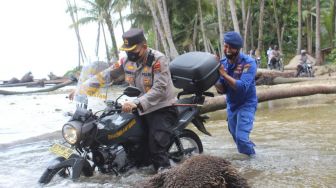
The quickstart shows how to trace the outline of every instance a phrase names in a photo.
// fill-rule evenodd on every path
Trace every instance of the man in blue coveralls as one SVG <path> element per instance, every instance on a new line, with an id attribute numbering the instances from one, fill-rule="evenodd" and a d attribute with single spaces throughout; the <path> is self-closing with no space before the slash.
<path id="1" fill-rule="evenodd" d="M 247 155 L 251 157 L 255 155 L 254 145 L 256 145 L 250 140 L 249 135 L 253 127 L 253 123 L 258 101 L 257 100 L 255 82 L 256 69 L 257 69 L 255 60 L 241 52 L 240 51 L 243 45 L 243 41 L 239 33 L 231 31 L 224 34 L 224 48 L 223 50 L 226 57 L 220 61 L 221 65 L 219 71 L 221 76 L 219 80 L 215 85 L 218 92 L 222 94 L 226 93 L 228 126 L 229 130 L 237 146 L 239 152 Z"/>

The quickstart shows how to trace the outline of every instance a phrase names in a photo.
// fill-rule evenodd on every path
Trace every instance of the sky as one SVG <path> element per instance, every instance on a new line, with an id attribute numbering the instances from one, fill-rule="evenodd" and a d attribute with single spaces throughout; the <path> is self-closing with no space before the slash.
<path id="1" fill-rule="evenodd" d="M 65 0 L 18 0 L 14 1 L 2 1 L 0 5 L 0 22 L 1 26 L 0 33 L 0 80 L 8 80 L 14 77 L 19 79 L 26 73 L 31 71 L 35 79 L 48 78 L 48 74 L 52 72 L 58 76 L 62 76 L 67 70 L 71 70 L 78 65 L 78 48 L 77 41 L 74 29 L 68 27 L 72 23 L 70 15 L 65 12 L 67 5 Z M 88 61 L 96 60 L 95 51 L 97 32 L 97 24 L 93 23 L 79 28 L 85 51 L 88 56 Z M 122 34 L 121 27 L 117 26 L 115 29 L 116 38 L 118 47 L 122 44 L 121 36 Z M 100 60 L 104 58 L 104 50 L 102 45 L 100 56 Z M 105 30 L 109 36 L 108 30 Z M 124 29 L 128 30 L 129 26 Z M 80 3 L 80 1 L 75 2 Z"/>

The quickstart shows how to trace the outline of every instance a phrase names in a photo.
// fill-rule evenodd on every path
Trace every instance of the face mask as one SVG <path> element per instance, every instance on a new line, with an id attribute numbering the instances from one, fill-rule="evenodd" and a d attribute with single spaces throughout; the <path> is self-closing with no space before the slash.
<path id="1" fill-rule="evenodd" d="M 139 52 L 136 53 L 132 52 L 126 52 L 127 54 L 128 59 L 131 61 L 135 62 L 139 60 L 140 59 Z"/>

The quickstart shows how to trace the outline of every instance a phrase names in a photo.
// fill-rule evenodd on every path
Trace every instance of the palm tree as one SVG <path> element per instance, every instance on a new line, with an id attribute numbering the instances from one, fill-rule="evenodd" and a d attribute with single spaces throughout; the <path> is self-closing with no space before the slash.
<path id="1" fill-rule="evenodd" d="M 316 42 L 315 46 L 316 50 L 315 52 L 316 54 L 315 59 L 316 57 L 316 63 L 317 65 L 321 65 L 322 64 L 321 55 L 321 29 L 320 8 L 320 0 L 316 0 Z"/>
<path id="2" fill-rule="evenodd" d="M 169 45 L 170 53 L 171 57 L 174 58 L 178 55 L 178 53 L 176 49 L 175 44 L 174 44 L 172 35 L 170 25 L 168 12 L 166 2 L 165 0 L 156 0 L 157 8 L 158 11 L 161 18 L 162 25 L 164 29 L 164 31 L 165 37 Z"/>
<path id="3" fill-rule="evenodd" d="M 261 58 L 261 53 L 263 49 L 263 24 L 264 10 L 264 6 L 265 0 L 260 0 L 260 6 L 259 21 L 258 38 L 257 56 L 258 54 Z"/>
<path id="4" fill-rule="evenodd" d="M 66 13 L 67 11 L 70 15 L 72 20 L 73 25 L 72 25 L 75 31 L 78 43 L 78 69 L 80 66 L 82 61 L 83 63 L 86 58 L 86 55 L 81 39 L 79 32 L 79 29 L 77 24 L 76 23 L 77 19 L 78 21 L 76 7 L 76 3 L 74 0 L 74 6 L 71 5 L 70 0 L 67 0 L 67 8 L 68 6 Z M 76 18 L 75 16 L 76 14 Z"/>
<path id="5" fill-rule="evenodd" d="M 234 27 L 234 30 L 239 33 L 240 33 L 239 24 L 236 12 L 235 0 L 229 0 L 229 2 L 231 13 L 233 23 Z"/>
<path id="6" fill-rule="evenodd" d="M 87 6 L 88 7 L 83 7 L 77 8 L 77 11 L 83 12 L 86 16 L 79 19 L 77 22 L 78 25 L 81 25 L 95 22 L 102 25 L 106 24 L 109 30 L 113 48 L 113 55 L 118 58 L 119 58 L 119 56 L 115 37 L 114 30 L 112 22 L 110 13 L 111 11 L 111 0 L 82 0 Z M 106 51 L 108 61 L 110 61 L 110 53 Z M 107 44 L 107 42 L 104 43 Z"/>
<path id="7" fill-rule="evenodd" d="M 222 11 L 222 5 L 221 0 L 217 0 L 216 2 L 217 4 L 217 8 L 218 20 L 219 34 L 220 48 L 219 53 L 221 58 L 224 54 L 223 53 L 223 32 L 224 34 L 223 28 Z"/>
<path id="8" fill-rule="evenodd" d="M 170 50 L 164 34 L 164 30 L 160 21 L 157 16 L 157 10 L 155 6 L 155 5 L 152 0 L 145 0 L 145 1 L 147 5 L 150 9 L 152 16 L 154 20 L 155 25 L 161 39 L 162 45 L 163 45 L 166 56 L 171 57 L 172 57 L 170 53 L 171 53 L 171 50 Z"/>
<path id="9" fill-rule="evenodd" d="M 122 32 L 124 33 L 125 31 L 124 24 L 124 20 L 122 14 L 122 12 L 129 4 L 128 0 L 113 0 L 111 4 L 111 6 L 113 13 L 117 13 L 119 16 L 119 22 L 122 28 Z"/>
<path id="10" fill-rule="evenodd" d="M 302 47 L 301 48 L 302 42 L 301 43 L 302 36 L 302 1 L 300 0 L 298 0 L 298 31 L 297 46 L 297 54 L 299 54 Z"/>
<path id="11" fill-rule="evenodd" d="M 201 0 L 198 0 L 198 12 L 200 20 L 200 24 L 202 35 L 203 41 L 205 52 L 209 52 L 210 51 L 208 47 L 207 39 L 205 33 L 204 25 L 203 16 L 201 4 Z"/>

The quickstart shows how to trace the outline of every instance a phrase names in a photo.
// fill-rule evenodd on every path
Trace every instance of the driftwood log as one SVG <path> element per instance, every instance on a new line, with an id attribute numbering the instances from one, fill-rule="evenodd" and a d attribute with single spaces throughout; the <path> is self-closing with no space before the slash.
<path id="1" fill-rule="evenodd" d="M 33 86 L 38 85 L 42 82 L 41 81 L 45 84 L 60 84 L 65 82 L 69 80 L 68 78 L 60 78 L 62 79 L 52 80 L 36 80 L 32 82 L 21 83 L 5 84 L 0 84 L 0 87 L 18 87 L 25 86 L 29 87 Z"/>
<path id="2" fill-rule="evenodd" d="M 306 96 L 318 94 L 336 94 L 336 83 L 332 84 L 323 84 L 299 85 L 295 85 L 287 84 L 290 86 L 279 87 L 273 86 L 269 86 L 269 88 L 265 89 L 257 90 L 258 102 L 262 102 L 266 101 L 286 98 L 302 96 Z M 220 95 L 222 96 L 218 96 L 211 98 L 207 98 L 201 110 L 202 113 L 205 113 L 223 109 L 227 108 L 226 107 L 226 99 L 225 95 Z"/>
<path id="3" fill-rule="evenodd" d="M 55 86 L 45 89 L 36 90 L 32 91 L 10 91 L 0 90 L 0 94 L 5 95 L 9 95 L 24 94 L 39 93 L 44 92 L 48 92 L 56 90 L 65 86 L 70 85 L 74 83 L 75 83 L 77 82 L 72 80 L 68 80 L 60 84 L 55 85 Z"/>

